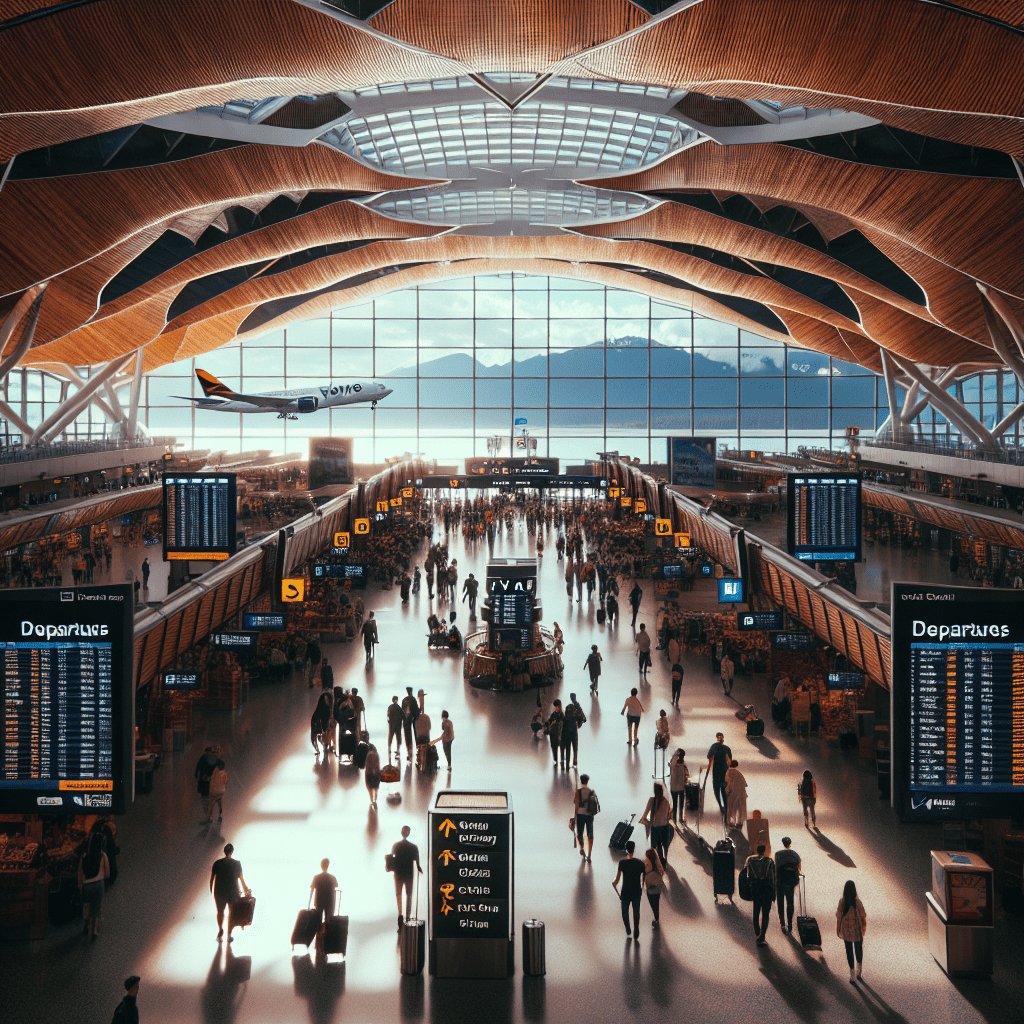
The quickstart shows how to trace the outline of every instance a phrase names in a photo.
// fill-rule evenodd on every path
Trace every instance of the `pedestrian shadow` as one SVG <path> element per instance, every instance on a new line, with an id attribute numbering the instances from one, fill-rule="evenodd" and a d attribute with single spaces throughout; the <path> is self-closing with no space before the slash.
<path id="1" fill-rule="evenodd" d="M 771 740 L 764 736 L 756 737 L 747 736 L 747 741 L 764 757 L 770 759 L 778 759 L 781 753 L 779 749 Z"/>
<path id="2" fill-rule="evenodd" d="M 335 1017 L 337 1003 L 344 993 L 346 976 L 346 962 L 329 962 L 319 959 L 315 965 L 308 954 L 292 957 L 295 994 L 307 1000 L 310 1024 L 330 1024 Z"/>
<path id="3" fill-rule="evenodd" d="M 868 984 L 862 978 L 855 989 L 871 1013 L 880 1024 L 909 1024 L 908 1019 L 893 1008 Z M 988 1020 L 994 1020 L 990 1016 Z"/>
<path id="4" fill-rule="evenodd" d="M 593 916 L 595 901 L 595 891 L 592 867 L 581 858 L 574 898 L 574 906 L 575 916 L 579 919 L 585 919 Z"/>
<path id="5" fill-rule="evenodd" d="M 856 867 L 852 858 L 840 847 L 825 836 L 820 831 L 816 830 L 809 830 L 810 834 L 822 850 L 827 854 L 829 858 L 844 866 L 852 868 Z"/>
<path id="6" fill-rule="evenodd" d="M 201 995 L 204 1024 L 231 1024 L 237 1017 L 251 973 L 251 957 L 234 957 L 230 945 L 225 948 L 219 943 Z"/>
<path id="7" fill-rule="evenodd" d="M 663 939 L 662 930 L 652 929 L 650 941 L 650 957 L 646 984 L 647 992 L 656 1006 L 666 1008 L 672 1005 L 674 991 L 682 980 L 683 967 L 679 960 L 673 955 L 669 946 Z"/>
<path id="8" fill-rule="evenodd" d="M 840 974 L 833 973 L 824 955 L 813 956 L 805 951 L 804 962 L 806 975 L 814 982 L 814 991 L 829 992 L 846 1011 L 850 1019 L 862 1019 L 864 1006 L 879 1024 L 908 1024 L 907 1018 L 895 1011 L 873 991 L 867 991 L 861 980 L 856 987 L 850 986 L 846 978 L 846 961 L 840 957 L 837 961 L 840 965 Z"/>
<path id="9" fill-rule="evenodd" d="M 666 895 L 667 901 L 673 910 L 685 917 L 694 918 L 704 917 L 704 913 L 694 893 L 687 880 L 679 875 L 671 864 L 665 864 L 665 875 L 669 880 L 669 887 Z"/>
<path id="10" fill-rule="evenodd" d="M 700 838 L 693 832 L 687 830 L 681 833 L 684 844 L 692 858 L 692 862 L 701 868 L 708 877 L 713 877 L 711 854 L 704 846 Z"/>
<path id="11" fill-rule="evenodd" d="M 817 1021 L 825 1007 L 824 1001 L 819 994 L 820 988 L 808 986 L 806 974 L 783 960 L 772 948 L 771 944 L 764 946 L 754 946 L 761 962 L 760 971 L 776 990 L 791 1009 L 796 1018 L 812 1024 Z M 852 1014 L 850 1019 L 855 1019 Z"/>
<path id="12" fill-rule="evenodd" d="M 624 946 L 622 982 L 623 1001 L 627 1009 L 635 1013 L 641 1009 L 645 986 L 640 956 L 640 944 L 627 936 Z"/>

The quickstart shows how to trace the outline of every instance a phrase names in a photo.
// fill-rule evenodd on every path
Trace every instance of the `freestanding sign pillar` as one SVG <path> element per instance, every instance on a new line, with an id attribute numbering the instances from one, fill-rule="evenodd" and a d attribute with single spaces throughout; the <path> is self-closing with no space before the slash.
<path id="1" fill-rule="evenodd" d="M 434 808 L 428 813 L 429 849 L 429 973 L 439 978 L 508 978 L 514 973 L 514 817 L 508 793 L 502 792 L 445 791 L 437 795 Z"/>

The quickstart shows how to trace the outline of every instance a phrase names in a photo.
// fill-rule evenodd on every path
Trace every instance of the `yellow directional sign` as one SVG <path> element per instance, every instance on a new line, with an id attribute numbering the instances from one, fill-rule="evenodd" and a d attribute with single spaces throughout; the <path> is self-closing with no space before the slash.
<path id="1" fill-rule="evenodd" d="M 445 831 L 445 839 L 449 838 L 451 831 L 457 831 L 457 827 L 449 818 L 445 818 L 438 827 L 438 831 Z"/>
<path id="2" fill-rule="evenodd" d="M 370 520 L 367 518 L 359 518 L 354 520 L 353 527 L 354 533 L 357 535 L 365 535 L 370 533 Z"/>
<path id="3" fill-rule="evenodd" d="M 646 500 L 642 498 L 637 498 L 634 505 L 634 508 L 637 513 L 642 513 L 646 511 L 647 507 Z"/>
<path id="4" fill-rule="evenodd" d="M 449 484 L 451 488 L 456 488 L 460 487 L 460 483 L 459 479 L 455 478 L 450 478 Z"/>
<path id="5" fill-rule="evenodd" d="M 390 508 L 396 508 L 401 507 L 403 501 L 402 497 L 399 497 L 390 499 Z"/>
<path id="6" fill-rule="evenodd" d="M 339 532 L 334 534 L 334 547 L 340 548 L 349 547 L 350 545 L 350 533 L 346 531 L 347 532 Z"/>
<path id="7" fill-rule="evenodd" d="M 622 508 L 631 508 L 633 500 L 631 496 L 624 496 L 620 498 Z"/>
<path id="8" fill-rule="evenodd" d="M 376 512 L 388 512 L 391 507 L 388 500 L 381 500 L 376 502 Z"/>
<path id="9" fill-rule="evenodd" d="M 407 488 L 402 488 L 401 493 L 402 498 L 410 499 L 414 497 L 414 491 L 412 487 L 405 487 Z"/>
<path id="10" fill-rule="evenodd" d="M 305 587 L 305 578 L 284 578 L 281 582 L 281 601 L 289 603 L 298 603 L 304 601 Z"/>
<path id="11" fill-rule="evenodd" d="M 672 534 L 672 523 L 671 519 L 663 519 L 659 518 L 655 520 L 655 536 L 668 536 Z"/>
<path id="12" fill-rule="evenodd" d="M 608 492 L 608 497 L 611 499 L 616 499 L 620 497 L 621 493 L 621 488 L 617 487 L 609 487 Z"/>
<path id="13" fill-rule="evenodd" d="M 438 857 L 439 860 L 443 860 L 446 867 L 453 861 L 456 859 L 456 855 L 451 850 L 444 850 Z"/>
<path id="14" fill-rule="evenodd" d="M 677 533 L 674 535 L 675 545 L 676 548 L 688 548 L 691 546 L 690 535 L 689 533 Z"/>

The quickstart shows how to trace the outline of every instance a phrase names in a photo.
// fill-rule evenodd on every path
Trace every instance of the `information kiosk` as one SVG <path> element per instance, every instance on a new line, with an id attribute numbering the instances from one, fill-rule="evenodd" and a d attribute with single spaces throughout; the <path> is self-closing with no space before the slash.
<path id="1" fill-rule="evenodd" d="M 432 976 L 447 978 L 508 978 L 514 973 L 514 814 L 507 792 L 463 791 L 447 790 L 438 794 L 433 808 L 428 815 L 429 849 L 429 971 Z"/>

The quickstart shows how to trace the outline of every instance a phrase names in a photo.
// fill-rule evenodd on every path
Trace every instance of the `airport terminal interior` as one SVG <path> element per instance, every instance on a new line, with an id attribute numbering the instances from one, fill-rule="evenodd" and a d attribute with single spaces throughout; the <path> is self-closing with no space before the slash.
<path id="1" fill-rule="evenodd" d="M 0 1003 L 4 1020 L 178 1024 L 619 1021 L 972 1024 L 1019 1021 L 1024 980 L 1024 10 L 1013 0 L 0 0 L 0 738 Z"/>

